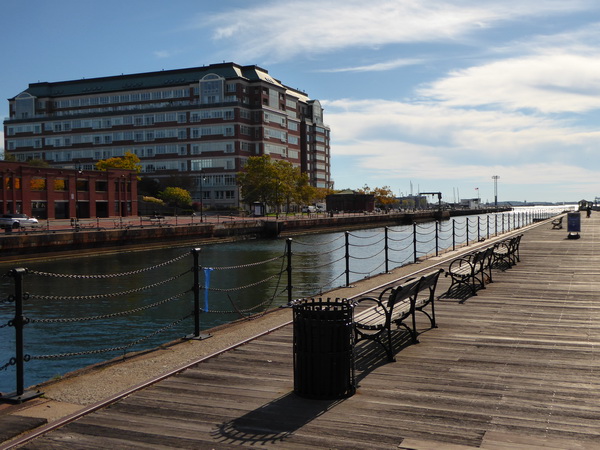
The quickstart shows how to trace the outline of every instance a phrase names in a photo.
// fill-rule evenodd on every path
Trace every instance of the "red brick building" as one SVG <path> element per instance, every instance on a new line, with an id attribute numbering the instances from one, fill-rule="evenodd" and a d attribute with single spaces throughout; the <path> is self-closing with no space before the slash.
<path id="1" fill-rule="evenodd" d="M 17 162 L 0 161 L 0 213 L 22 213 L 42 219 L 87 218 L 129 216 L 138 214 L 137 193 L 137 175 L 134 171 L 115 169 L 104 171 L 64 169 L 33 166 Z"/>
<path id="2" fill-rule="evenodd" d="M 167 183 L 174 177 L 186 179 L 193 201 L 202 202 L 205 207 L 219 209 L 237 209 L 243 205 L 236 178 L 250 157 L 264 155 L 287 161 L 307 175 L 312 186 L 322 188 L 333 188 L 330 172 L 330 129 L 323 121 L 324 110 L 318 100 L 309 98 L 305 92 L 286 86 L 258 66 L 243 66 L 233 63 L 220 63 L 201 67 L 55 82 L 34 82 L 9 101 L 9 117 L 4 122 L 5 153 L 24 163 L 30 160 L 43 160 L 53 167 L 92 170 L 98 161 L 133 153 L 140 158 L 141 177 Z"/>

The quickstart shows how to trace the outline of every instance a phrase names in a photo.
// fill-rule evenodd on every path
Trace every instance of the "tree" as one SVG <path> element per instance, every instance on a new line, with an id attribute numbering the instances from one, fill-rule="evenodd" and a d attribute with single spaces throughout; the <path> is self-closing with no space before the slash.
<path id="1" fill-rule="evenodd" d="M 284 160 L 272 160 L 268 154 L 255 157 L 250 157 L 237 179 L 241 189 L 241 196 L 248 205 L 257 202 L 264 203 L 279 212 L 280 206 L 284 204 L 288 205 L 288 211 L 291 204 L 307 204 L 316 196 L 315 188 L 311 187 L 307 175 L 302 173 L 299 168 Z"/>
<path id="2" fill-rule="evenodd" d="M 101 160 L 96 163 L 96 169 L 101 171 L 105 171 L 110 168 L 120 169 L 133 170 L 137 173 L 140 173 L 142 168 L 141 166 L 139 157 L 133 153 L 127 151 L 123 157 L 117 157 L 109 158 L 105 160 Z"/>
<path id="3" fill-rule="evenodd" d="M 268 155 L 249 158 L 241 172 L 237 177 L 237 181 L 241 189 L 241 193 L 242 197 L 247 204 L 258 202 L 270 204 L 274 197 L 276 188 L 276 179 L 275 170 Z"/>
<path id="4" fill-rule="evenodd" d="M 275 169 L 276 183 L 277 181 L 276 191 L 279 195 L 279 198 L 276 198 L 276 208 L 283 204 L 287 206 L 289 212 L 291 204 L 299 204 L 299 205 L 311 203 L 316 196 L 316 189 L 309 184 L 309 180 L 307 174 L 301 172 L 300 167 L 295 167 L 287 161 L 281 160 L 277 160 L 272 163 Z"/>
<path id="5" fill-rule="evenodd" d="M 181 188 L 175 187 L 167 187 L 164 191 L 160 193 L 159 197 L 166 202 L 175 206 L 175 208 L 182 206 L 187 206 L 191 205 L 192 200 L 190 192 Z"/>
<path id="6" fill-rule="evenodd" d="M 50 167 L 50 164 L 46 161 L 42 159 L 38 158 L 34 158 L 27 161 L 27 165 L 37 167 L 41 167 L 46 168 Z"/>
<path id="7" fill-rule="evenodd" d="M 386 209 L 397 203 L 397 200 L 390 188 L 386 186 L 380 188 L 376 187 L 372 189 L 367 185 L 364 186 L 356 191 L 362 194 L 370 194 L 374 195 L 375 205 L 382 208 Z"/>

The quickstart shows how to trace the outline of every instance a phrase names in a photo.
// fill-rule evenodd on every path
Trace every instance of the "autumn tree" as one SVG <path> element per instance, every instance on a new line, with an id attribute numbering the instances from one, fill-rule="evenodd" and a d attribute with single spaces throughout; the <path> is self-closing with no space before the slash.
<path id="1" fill-rule="evenodd" d="M 140 160 L 138 156 L 131 152 L 126 152 L 123 157 L 115 157 L 101 160 L 96 163 L 96 169 L 101 171 L 105 171 L 110 168 L 130 170 L 134 170 L 136 173 L 140 173 L 142 168 L 140 162 Z"/>
<path id="2" fill-rule="evenodd" d="M 362 188 L 356 191 L 362 194 L 370 194 L 374 195 L 375 205 L 384 209 L 388 209 L 397 203 L 397 200 L 392 191 L 388 186 L 379 187 L 371 188 L 367 185 Z"/>
<path id="3" fill-rule="evenodd" d="M 161 199 L 167 203 L 172 205 L 176 208 L 180 206 L 189 206 L 192 202 L 192 198 L 190 192 L 184 189 L 176 187 L 168 187 L 158 195 Z"/>

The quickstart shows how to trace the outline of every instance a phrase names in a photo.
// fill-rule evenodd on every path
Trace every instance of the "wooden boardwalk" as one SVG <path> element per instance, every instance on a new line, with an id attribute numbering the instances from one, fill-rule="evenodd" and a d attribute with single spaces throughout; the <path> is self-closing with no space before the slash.
<path id="1" fill-rule="evenodd" d="M 381 349 L 371 342 L 362 342 L 356 347 L 358 390 L 351 398 L 333 401 L 303 399 L 293 394 L 292 345 L 291 325 L 195 366 L 26 444 L 23 448 L 230 448 L 240 446 L 277 446 L 283 448 L 450 448 L 536 448 L 587 449 L 600 447 L 600 214 L 582 221 L 581 240 L 566 239 L 567 230 L 552 230 L 549 222 L 526 231 L 521 244 L 521 262 L 505 272 L 496 271 L 488 288 L 465 300 L 444 297 L 435 305 L 439 328 L 422 331 L 419 344 L 409 345 L 405 331 L 395 333 L 396 362 L 388 363 Z M 441 278 L 440 294 L 450 285 L 448 279 Z M 428 324 L 426 317 L 419 317 L 421 328 Z"/>

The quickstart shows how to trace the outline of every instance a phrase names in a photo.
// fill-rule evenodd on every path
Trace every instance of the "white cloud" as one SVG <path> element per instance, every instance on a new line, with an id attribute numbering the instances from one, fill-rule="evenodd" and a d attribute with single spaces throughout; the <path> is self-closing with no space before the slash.
<path id="1" fill-rule="evenodd" d="M 264 58 L 276 61 L 288 60 L 301 54 L 308 55 L 321 54 L 346 48 L 374 48 L 390 44 L 422 42 L 443 42 L 465 38 L 471 32 L 491 27 L 502 22 L 520 18 L 574 11 L 586 5 L 585 1 L 566 2 L 549 0 L 543 2 L 508 0 L 501 2 L 494 0 L 458 1 L 431 0 L 427 2 L 417 2 L 413 0 L 372 0 L 368 2 L 356 0 L 307 0 L 302 2 L 294 1 L 273 1 L 226 12 L 208 17 L 200 16 L 192 27 L 203 28 L 209 26 L 214 28 L 213 37 L 216 41 L 229 42 L 236 59 L 251 60 L 257 58 Z"/>
<path id="2" fill-rule="evenodd" d="M 166 50 L 157 50 L 159 51 L 154 51 L 155 58 L 156 57 L 162 59 L 172 57 L 171 52 L 170 52 Z"/>
<path id="3" fill-rule="evenodd" d="M 563 122 L 541 116 L 527 115 L 520 113 L 453 108 L 443 104 L 427 103 L 414 104 L 381 100 L 346 100 L 322 101 L 327 111 L 326 121 L 331 125 L 334 143 L 384 139 L 393 136 L 405 142 L 423 142 L 449 152 L 477 152 L 491 156 L 498 155 L 521 154 L 525 151 L 540 150 L 546 151 L 548 146 L 589 145 L 598 137 L 596 133 L 586 130 L 569 129 Z"/>
<path id="4" fill-rule="evenodd" d="M 551 54 L 528 55 L 493 62 L 479 66 L 453 72 L 447 77 L 433 83 L 428 87 L 420 89 L 420 94 L 443 102 L 450 106 L 499 106 L 510 110 L 527 109 L 540 111 L 545 113 L 568 112 L 583 112 L 600 108 L 600 52 L 593 55 L 581 55 L 558 52 Z"/>
<path id="5" fill-rule="evenodd" d="M 534 186 L 539 188 L 542 196 L 543 186 L 551 185 L 566 186 L 574 192 L 595 192 L 597 185 L 597 169 L 600 159 L 595 149 L 600 138 L 600 131 L 573 126 L 541 116 L 510 112 L 464 109 L 431 103 L 413 104 L 380 100 L 339 100 L 323 102 L 328 112 L 327 119 L 332 129 L 332 154 L 334 159 L 352 161 L 354 165 L 348 170 L 344 167 L 339 173 L 334 165 L 334 178 L 339 186 L 354 186 L 353 180 L 372 177 L 372 184 L 397 184 L 399 180 L 418 179 L 439 189 L 442 183 L 473 184 L 488 182 L 491 174 L 499 174 L 504 185 L 517 187 Z M 352 174 L 351 178 L 345 179 L 345 172 Z"/>
<path id="6" fill-rule="evenodd" d="M 358 72 L 375 72 L 392 70 L 396 68 L 419 64 L 423 62 L 423 60 L 417 59 L 396 59 L 394 60 L 366 65 L 352 67 L 320 70 L 319 72 L 328 73 Z"/>

